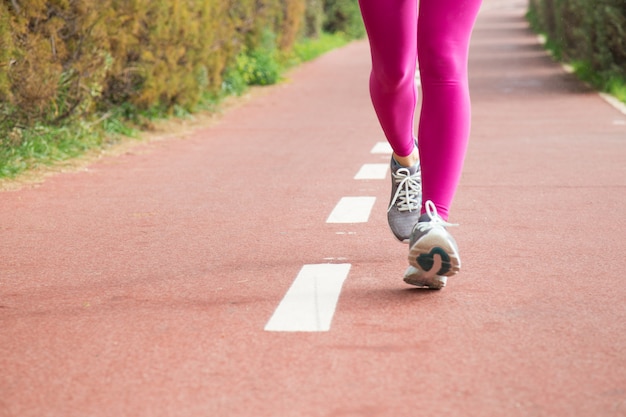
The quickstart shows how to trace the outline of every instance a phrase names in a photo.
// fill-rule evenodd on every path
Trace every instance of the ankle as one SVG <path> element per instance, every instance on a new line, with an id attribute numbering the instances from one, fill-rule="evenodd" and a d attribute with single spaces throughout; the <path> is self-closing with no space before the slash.
<path id="1" fill-rule="evenodd" d="M 397 155 L 393 152 L 393 157 L 396 162 L 403 167 L 412 167 L 416 165 L 419 161 L 419 154 L 417 148 L 414 148 L 413 152 L 407 156 L 402 157 Z"/>

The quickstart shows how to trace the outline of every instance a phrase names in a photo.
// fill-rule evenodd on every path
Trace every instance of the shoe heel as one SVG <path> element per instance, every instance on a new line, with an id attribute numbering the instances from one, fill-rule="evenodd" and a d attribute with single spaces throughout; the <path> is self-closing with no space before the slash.
<path id="1" fill-rule="evenodd" d="M 447 280 L 447 276 L 439 275 L 425 276 L 422 270 L 419 269 L 412 266 L 409 266 L 405 272 L 404 277 L 404 281 L 408 284 L 413 285 L 419 287 L 433 289 L 437 290 L 441 289 L 446 286 Z"/>

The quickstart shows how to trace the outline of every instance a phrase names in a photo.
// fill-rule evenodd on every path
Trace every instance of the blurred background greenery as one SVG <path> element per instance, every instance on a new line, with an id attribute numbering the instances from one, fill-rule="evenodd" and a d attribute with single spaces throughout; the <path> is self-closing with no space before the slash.
<path id="1" fill-rule="evenodd" d="M 201 110 L 215 111 L 225 97 L 242 94 L 252 85 L 268 85 L 278 82 L 287 69 L 365 35 L 357 0 L 0 0 L 0 177 L 12 177 L 33 167 L 75 157 L 90 149 L 102 147 L 134 134 L 151 125 L 151 121 L 172 116 L 185 116 Z M 535 31 L 542 34 L 555 58 L 571 65 L 580 78 L 626 102 L 626 0 L 528 0 L 528 20 Z"/>
<path id="2" fill-rule="evenodd" d="M 225 96 L 241 94 L 251 85 L 266 85 L 276 83 L 286 69 L 364 35 L 357 0 L 13 0 L 0 2 L 0 177 L 11 177 L 30 167 L 73 157 L 149 125 L 149 120 L 214 108 Z"/>
<path id="3" fill-rule="evenodd" d="M 613 95 L 626 104 L 626 0 L 529 0 L 528 18 L 534 30 L 545 36 L 547 47 L 556 59 L 570 65 L 578 76 L 599 90 Z"/>

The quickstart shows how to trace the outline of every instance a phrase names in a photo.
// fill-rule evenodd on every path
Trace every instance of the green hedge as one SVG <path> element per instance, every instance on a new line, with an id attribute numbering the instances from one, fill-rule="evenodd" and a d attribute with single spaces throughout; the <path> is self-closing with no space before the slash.
<path id="1" fill-rule="evenodd" d="M 587 79 L 601 88 L 607 88 L 612 81 L 626 82 L 626 0 L 529 0 L 529 18 L 535 30 L 546 35 L 549 46 L 558 58 L 564 61 L 573 63 Z"/>
<path id="2" fill-rule="evenodd" d="M 288 51 L 293 45 L 302 23 L 306 0 L 205 0 L 29 0 L 27 7 L 22 1 L 0 2 L 0 103 L 4 114 L 10 113 L 17 119 L 28 122 L 33 120 L 53 122 L 69 115 L 90 113 L 96 108 L 128 102 L 141 108 L 157 105 L 191 107 L 197 103 L 202 92 L 217 92 L 220 88 L 224 71 L 243 50 L 256 48 L 265 31 L 274 32 L 277 48 Z"/>
<path id="3" fill-rule="evenodd" d="M 357 0 L 44 0 L 13 0 L 0 2 L 0 124 L 14 123 L 27 126 L 36 123 L 52 124 L 72 116 L 83 116 L 121 105 L 130 105 L 141 110 L 156 107 L 167 109 L 178 107 L 192 109 L 204 94 L 220 94 L 226 76 L 239 67 L 246 67 L 245 59 L 258 60 L 267 59 L 259 50 L 288 54 L 299 36 L 318 36 L 324 24 L 332 26 L 333 31 L 350 29 L 343 13 L 328 17 L 323 12 L 328 9 L 348 10 L 352 14 L 350 24 L 360 19 L 354 13 Z M 332 19 L 342 19 L 334 25 Z"/>
<path id="4" fill-rule="evenodd" d="M 248 85 L 275 83 L 289 65 L 311 59 L 363 33 L 357 0 L 0 0 L 0 178 L 13 177 L 24 171 L 43 164 L 51 164 L 81 155 L 89 149 L 100 148 L 134 133 L 137 126 L 151 126 L 150 119 L 187 113 L 202 108 L 213 108 L 224 96 L 243 93 Z"/>
<path id="5" fill-rule="evenodd" d="M 326 18 L 323 24 L 324 29 L 329 32 L 342 32 L 351 38 L 359 38 L 365 35 L 365 29 L 362 22 L 358 1 L 352 0 L 326 0 L 324 3 L 324 11 Z"/>

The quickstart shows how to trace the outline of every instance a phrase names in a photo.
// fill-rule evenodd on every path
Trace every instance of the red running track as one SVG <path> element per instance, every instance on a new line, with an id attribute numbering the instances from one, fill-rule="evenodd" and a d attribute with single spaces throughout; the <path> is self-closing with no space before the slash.
<path id="1" fill-rule="evenodd" d="M 362 163 L 387 163 L 388 157 L 369 152 L 382 137 L 367 94 L 369 58 L 366 42 L 354 43 L 295 70 L 286 83 L 268 89 L 225 114 L 217 124 L 173 138 L 142 145 L 121 156 L 103 158 L 82 171 L 51 176 L 39 185 L 0 194 L 0 417 L 85 416 L 325 416 L 626 416 L 626 226 L 626 117 L 564 71 L 547 56 L 524 21 L 525 4 L 516 0 L 486 0 L 473 37 L 470 69 L 473 99 L 473 132 L 464 174 L 451 217 L 463 260 L 463 271 L 440 292 L 409 288 L 402 280 L 407 248 L 394 240 L 386 225 L 389 180 L 353 180 Z M 266 332 L 265 326 L 303 264 L 351 263 L 328 332 Z M 328 225 L 326 218 L 342 196 L 376 196 L 368 223 Z"/>

